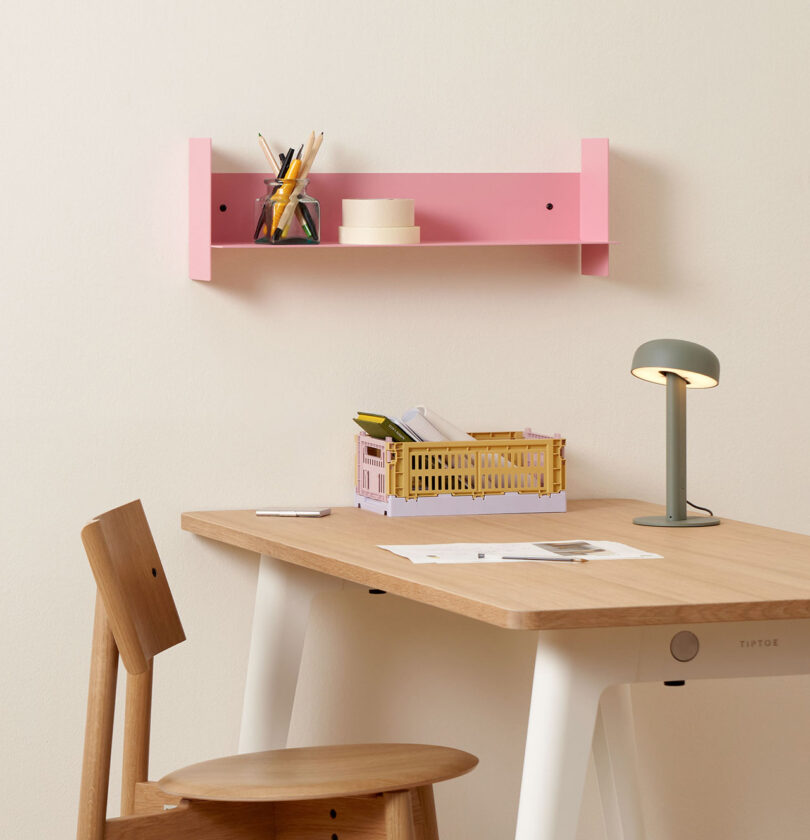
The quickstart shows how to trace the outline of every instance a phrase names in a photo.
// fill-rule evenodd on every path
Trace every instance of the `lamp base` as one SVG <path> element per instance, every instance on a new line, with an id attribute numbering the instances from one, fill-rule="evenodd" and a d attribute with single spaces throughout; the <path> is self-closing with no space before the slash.
<path id="1" fill-rule="evenodd" d="M 644 516 L 633 519 L 634 524 L 648 526 L 671 527 L 694 527 L 718 525 L 721 521 L 719 518 L 711 516 L 689 516 L 685 519 L 679 520 L 670 519 L 666 516 Z"/>

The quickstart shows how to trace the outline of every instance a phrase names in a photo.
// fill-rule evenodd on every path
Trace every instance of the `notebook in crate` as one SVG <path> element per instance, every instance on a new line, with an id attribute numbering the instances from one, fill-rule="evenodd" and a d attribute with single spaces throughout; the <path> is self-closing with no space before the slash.
<path id="1" fill-rule="evenodd" d="M 417 439 L 394 421 L 383 415 L 373 414 L 359 411 L 357 416 L 354 420 L 364 431 L 372 437 L 383 440 L 387 437 L 391 437 L 393 440 L 402 442 L 407 441 L 413 441 Z"/>

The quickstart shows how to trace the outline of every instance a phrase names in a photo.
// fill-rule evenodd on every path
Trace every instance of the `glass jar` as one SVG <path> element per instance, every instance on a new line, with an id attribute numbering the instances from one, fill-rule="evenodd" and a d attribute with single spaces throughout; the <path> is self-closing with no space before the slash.
<path id="1" fill-rule="evenodd" d="M 265 179 L 266 194 L 256 200 L 256 222 L 254 234 L 254 242 L 277 245 L 294 244 L 318 244 L 320 240 L 320 205 L 316 199 L 307 194 L 308 179 Z"/>

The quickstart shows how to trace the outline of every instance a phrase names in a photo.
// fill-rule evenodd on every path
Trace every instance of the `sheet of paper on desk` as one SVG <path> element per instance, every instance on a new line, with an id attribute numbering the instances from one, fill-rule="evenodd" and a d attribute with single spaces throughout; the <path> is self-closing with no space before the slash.
<path id="1" fill-rule="evenodd" d="M 590 560 L 647 559 L 660 559 L 661 555 L 648 552 L 615 542 L 592 540 L 568 540 L 551 542 L 501 543 L 461 543 L 418 545 L 379 545 L 378 547 L 408 559 L 417 564 L 453 564 L 527 562 L 583 558 Z"/>

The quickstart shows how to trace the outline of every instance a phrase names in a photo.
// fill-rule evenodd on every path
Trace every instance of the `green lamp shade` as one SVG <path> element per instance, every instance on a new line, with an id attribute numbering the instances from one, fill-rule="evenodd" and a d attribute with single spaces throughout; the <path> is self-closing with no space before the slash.
<path id="1" fill-rule="evenodd" d="M 684 380 L 687 388 L 714 388 L 719 382 L 719 361 L 716 355 L 707 348 L 692 342 L 675 339 L 657 339 L 642 344 L 635 352 L 632 363 L 632 374 L 641 379 L 660 384 L 667 384 L 666 373 L 675 373 Z"/>

